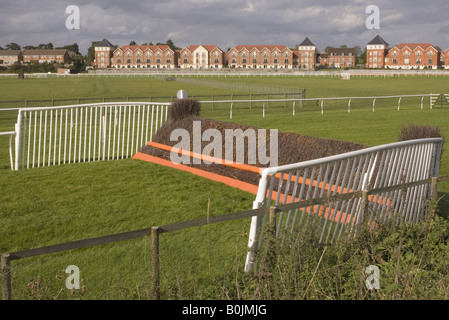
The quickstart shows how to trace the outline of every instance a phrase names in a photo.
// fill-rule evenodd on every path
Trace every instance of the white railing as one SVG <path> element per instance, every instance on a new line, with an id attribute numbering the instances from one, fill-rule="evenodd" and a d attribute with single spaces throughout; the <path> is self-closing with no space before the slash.
<path id="1" fill-rule="evenodd" d="M 158 128 L 167 120 L 169 103 L 127 102 L 121 103 L 105 103 L 52 107 L 22 108 L 18 110 L 18 118 L 15 128 L 15 159 L 14 169 L 28 168 L 104 160 L 124 159 L 133 156 L 147 141 L 151 141 Z"/>
<path id="2" fill-rule="evenodd" d="M 421 110 L 424 109 L 425 103 L 425 98 L 429 98 L 430 109 L 432 109 L 434 102 L 439 95 L 431 94 L 420 94 L 416 95 L 400 95 L 388 96 L 348 97 L 338 97 L 316 98 L 302 98 L 280 99 L 269 99 L 247 100 L 227 100 L 205 101 L 201 101 L 201 104 L 213 104 L 211 105 L 225 104 L 229 104 L 229 116 L 231 120 L 234 112 L 234 104 L 245 104 L 249 106 L 257 104 L 262 105 L 262 115 L 264 118 L 268 110 L 268 104 L 277 102 L 284 103 L 284 106 L 287 102 L 292 103 L 292 115 L 296 115 L 297 105 L 301 105 L 305 102 L 309 101 L 316 102 L 319 104 L 321 114 L 324 114 L 325 101 L 348 101 L 347 107 L 348 113 L 350 113 L 352 103 L 356 100 L 372 100 L 372 111 L 375 112 L 375 109 L 377 100 L 388 99 L 397 99 L 397 110 L 400 111 L 401 105 L 403 103 L 403 99 L 408 98 L 421 98 L 420 105 Z"/>
<path id="3" fill-rule="evenodd" d="M 430 194 L 429 184 L 420 184 L 407 189 L 395 188 L 393 192 L 387 188 L 416 182 L 438 176 L 443 139 L 433 138 L 407 141 L 374 147 L 330 157 L 294 164 L 264 169 L 261 175 L 257 196 L 253 204 L 253 209 L 274 205 L 280 205 L 352 193 L 360 191 L 367 191 L 365 199 L 358 197 L 307 206 L 303 208 L 279 213 L 276 225 L 276 238 L 283 241 L 294 242 L 304 236 L 315 236 L 320 243 L 331 243 L 338 240 L 342 234 L 353 233 L 362 222 L 372 226 L 382 224 L 394 213 L 400 213 L 400 221 L 422 221 Z M 246 271 L 252 270 L 255 254 L 262 246 L 267 216 L 252 218 L 248 244 L 249 248 L 245 266 Z M 377 189 L 376 194 L 369 194 L 368 190 Z"/>
<path id="4" fill-rule="evenodd" d="M 13 137 L 14 137 L 16 133 L 13 131 L 9 132 L 0 132 L 0 136 L 9 136 L 9 149 L 10 161 L 11 169 L 14 170 L 14 159 L 12 147 L 12 143 Z"/>

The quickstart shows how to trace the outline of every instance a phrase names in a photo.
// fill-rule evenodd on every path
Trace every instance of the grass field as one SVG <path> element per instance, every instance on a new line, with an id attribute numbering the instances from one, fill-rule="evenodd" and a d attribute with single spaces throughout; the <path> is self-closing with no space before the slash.
<path id="1" fill-rule="evenodd" d="M 211 216 L 250 209 L 255 196 L 189 174 L 135 160 L 129 160 L 80 164 L 10 172 L 6 137 L 0 137 L 0 252 L 8 252 L 182 221 L 206 216 L 209 200 Z M 151 246 L 148 238 L 13 262 L 13 298 L 20 299 L 52 298 L 67 299 L 144 299 L 150 297 Z M 449 108 L 430 110 L 427 99 L 424 109 L 420 109 L 420 97 L 402 100 L 401 111 L 397 110 L 397 99 L 376 102 L 376 110 L 372 112 L 372 101 L 353 100 L 349 114 L 346 102 L 326 102 L 324 116 L 315 102 L 309 102 L 302 108 L 296 105 L 296 115 L 292 116 L 292 104 L 269 105 L 263 118 L 261 104 L 255 104 L 251 110 L 245 105 L 235 105 L 232 121 L 262 127 L 314 136 L 357 142 L 372 146 L 396 141 L 401 125 L 416 124 L 439 126 L 444 137 L 449 135 Z M 226 297 L 223 286 L 242 272 L 250 220 L 245 220 L 163 235 L 161 245 L 162 299 L 192 298 L 197 299 Z M 0 100 L 37 100 L 42 99 L 123 97 L 130 96 L 174 96 L 178 90 L 185 89 L 189 95 L 234 94 L 242 93 L 148 78 L 89 78 L 85 79 L 54 79 L 0 80 Z M 441 77 L 357 78 L 347 81 L 326 77 L 240 77 L 228 78 L 219 81 L 247 82 L 290 87 L 307 88 L 307 98 L 347 96 L 378 96 L 411 94 L 447 93 L 449 79 Z M 79 266 L 85 292 L 72 295 L 64 287 L 62 268 L 73 264 Z M 211 105 L 202 105 L 202 116 L 229 122 L 229 105 L 216 105 L 213 111 Z M 15 111 L 0 111 L 0 132 L 14 130 Z M 449 157 L 446 143 L 443 152 L 441 174 L 449 174 Z M 444 198 L 440 203 L 440 215 L 448 216 L 448 202 Z M 449 184 L 442 183 L 439 190 L 442 196 L 449 192 Z"/>

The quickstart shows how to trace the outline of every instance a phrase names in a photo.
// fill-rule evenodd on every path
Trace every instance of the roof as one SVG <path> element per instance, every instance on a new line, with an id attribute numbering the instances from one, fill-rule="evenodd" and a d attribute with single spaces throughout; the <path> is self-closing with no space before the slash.
<path id="1" fill-rule="evenodd" d="M 112 45 L 107 39 L 103 39 L 103 40 L 96 44 L 94 47 L 105 47 L 116 48 L 116 46 Z"/>
<path id="2" fill-rule="evenodd" d="M 16 56 L 20 54 L 21 52 L 21 50 L 0 50 L 0 56 Z"/>
<path id="3" fill-rule="evenodd" d="M 403 43 L 401 44 L 393 46 L 402 51 L 403 50 L 406 48 L 408 48 L 413 51 L 417 49 L 418 48 L 425 50 L 429 49 L 431 47 L 435 48 L 435 50 L 439 50 L 437 48 L 430 43 Z"/>
<path id="4" fill-rule="evenodd" d="M 238 45 L 233 48 L 234 50 L 240 51 L 244 49 L 251 51 L 255 49 L 259 51 L 264 51 L 262 50 L 266 49 L 270 51 L 274 51 L 276 49 L 280 50 L 281 52 L 287 49 L 289 49 L 284 45 Z"/>
<path id="5" fill-rule="evenodd" d="M 369 42 L 368 45 L 384 45 L 389 46 L 389 44 L 379 35 L 377 35 L 374 39 Z"/>
<path id="6" fill-rule="evenodd" d="M 204 48 L 209 52 L 214 51 L 212 50 L 219 49 L 221 51 L 222 51 L 218 46 L 214 45 L 191 45 L 186 47 L 181 51 L 188 50 L 191 52 L 195 51 L 200 46 Z"/>
<path id="7" fill-rule="evenodd" d="M 328 52 L 327 52 L 330 57 L 330 55 L 339 56 L 353 54 L 351 55 L 355 56 L 355 49 L 353 48 L 336 48 L 330 47 L 329 49 L 328 47 Z"/>
<path id="8" fill-rule="evenodd" d="M 307 36 L 304 41 L 300 44 L 297 46 L 315 46 L 310 40 Z"/>
<path id="9" fill-rule="evenodd" d="M 163 51 L 169 50 L 174 51 L 167 45 L 126 45 L 128 46 L 123 46 L 117 49 L 118 50 L 126 51 L 128 49 L 132 49 L 130 50 L 135 51 L 139 49 L 143 51 L 149 49 L 153 51 L 160 49 Z"/>
<path id="10" fill-rule="evenodd" d="M 56 55 L 63 55 L 67 53 L 69 51 L 65 49 L 30 49 L 28 50 L 24 50 L 23 55 L 45 55 L 49 56 Z"/>

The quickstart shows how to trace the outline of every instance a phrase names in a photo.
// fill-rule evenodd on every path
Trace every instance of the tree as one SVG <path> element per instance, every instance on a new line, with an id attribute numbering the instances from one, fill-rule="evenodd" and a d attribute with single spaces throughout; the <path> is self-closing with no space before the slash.
<path id="1" fill-rule="evenodd" d="M 21 46 L 16 43 L 9 43 L 11 44 L 7 44 L 6 47 L 7 50 L 21 50 Z"/>
<path id="2" fill-rule="evenodd" d="M 131 41 L 129 45 L 137 45 L 137 42 L 135 41 Z"/>
<path id="3" fill-rule="evenodd" d="M 168 39 L 166 43 L 173 51 L 178 50 L 182 49 L 178 47 L 177 47 L 171 39 Z"/>
<path id="4" fill-rule="evenodd" d="M 37 46 L 38 49 L 47 50 L 52 50 L 54 47 L 52 43 L 47 43 L 49 44 L 39 44 L 38 48 Z"/>
<path id="5" fill-rule="evenodd" d="M 76 54 L 80 54 L 79 49 L 79 47 L 77 43 L 75 43 L 71 45 L 67 45 L 62 47 L 58 47 L 57 49 L 65 49 L 69 51 L 74 52 Z"/>
<path id="6" fill-rule="evenodd" d="M 90 66 L 93 62 L 95 59 L 95 45 L 96 45 L 100 42 L 98 41 L 94 41 L 96 42 L 92 42 L 92 44 L 90 48 L 89 47 L 88 52 L 86 56 L 86 65 Z"/>
<path id="7" fill-rule="evenodd" d="M 366 61 L 367 49 L 365 48 L 363 52 L 358 56 L 357 60 L 357 64 L 361 64 L 366 65 Z"/>

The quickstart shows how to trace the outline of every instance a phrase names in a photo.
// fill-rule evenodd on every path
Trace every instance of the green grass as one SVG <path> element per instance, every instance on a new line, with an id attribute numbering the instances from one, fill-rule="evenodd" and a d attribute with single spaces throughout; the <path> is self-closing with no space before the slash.
<path id="1" fill-rule="evenodd" d="M 211 216 L 250 209 L 255 196 L 185 173 L 136 160 L 114 161 L 72 165 L 10 172 L 6 137 L 0 137 L 0 252 L 9 252 L 81 239 L 204 217 L 207 213 L 207 203 L 210 198 Z M 151 244 L 148 237 L 136 240 L 13 262 L 13 298 L 20 299 L 52 298 L 67 299 L 145 299 L 150 297 Z M 421 111 L 419 98 L 402 100 L 401 110 L 397 112 L 397 100 L 377 101 L 375 112 L 372 112 L 372 101 L 352 101 L 351 113 L 347 113 L 347 102 L 326 102 L 324 116 L 314 102 L 307 103 L 303 108 L 296 106 L 296 116 L 291 115 L 292 104 L 271 104 L 266 111 L 266 117 L 262 119 L 262 104 L 255 104 L 252 109 L 236 104 L 232 121 L 307 135 L 358 142 L 372 146 L 396 141 L 401 126 L 412 123 L 439 126 L 443 135 L 448 137 L 449 123 L 448 109 L 429 110 L 428 102 Z M 197 299 L 226 297 L 224 287 L 234 282 L 233 278 L 242 272 L 250 221 L 246 220 L 165 234 L 161 238 L 162 299 Z M 89 78 L 85 79 L 52 79 L 0 80 L 0 100 L 30 100 L 86 97 L 91 98 L 124 96 L 174 96 L 179 89 L 185 89 L 189 95 L 232 94 L 225 90 L 146 78 Z M 356 96 L 439 93 L 447 93 L 449 79 L 440 77 L 361 78 L 345 81 L 336 78 L 256 77 L 227 78 L 219 81 L 236 81 L 302 88 L 307 88 L 307 97 Z M 70 294 L 64 287 L 64 268 L 72 264 L 79 266 L 85 289 L 83 296 Z M 216 105 L 213 112 L 210 105 L 202 105 L 202 116 L 229 121 L 229 105 Z M 0 131 L 9 131 L 14 129 L 15 111 L 0 112 Z M 446 143 L 442 159 L 441 174 L 449 174 L 449 157 Z M 447 200 L 440 201 L 440 215 L 447 215 Z M 449 184 L 442 183 L 439 190 L 442 196 L 449 192 Z M 33 290 L 26 285 L 34 283 Z"/>

